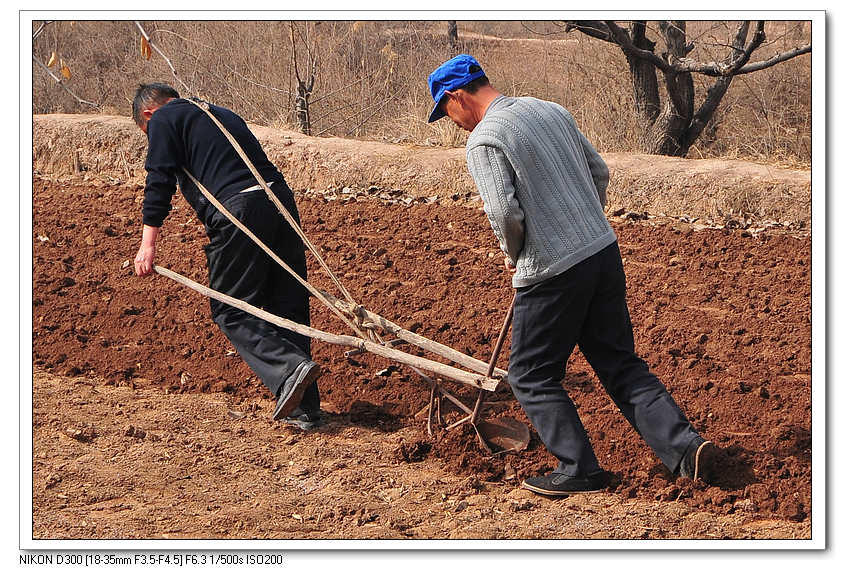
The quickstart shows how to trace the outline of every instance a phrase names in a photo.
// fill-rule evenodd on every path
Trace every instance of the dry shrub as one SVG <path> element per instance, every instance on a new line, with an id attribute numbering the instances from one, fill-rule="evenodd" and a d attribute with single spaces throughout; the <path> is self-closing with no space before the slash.
<path id="1" fill-rule="evenodd" d="M 468 135 L 450 120 L 440 120 L 428 124 L 428 118 L 433 106 L 432 98 L 427 95 L 421 96 L 417 89 L 408 93 L 403 101 L 400 113 L 396 121 L 386 120 L 382 125 L 382 134 L 383 138 L 395 143 L 404 143 L 408 142 L 420 144 L 449 147 L 464 146 Z M 397 129 L 400 134 L 396 136 Z"/>
<path id="2" fill-rule="evenodd" d="M 314 21 L 294 23 L 297 58 L 300 68 L 309 49 L 318 62 L 311 101 L 311 133 L 445 146 L 463 146 L 467 136 L 447 120 L 427 124 L 431 101 L 426 81 L 429 72 L 450 55 L 445 22 L 409 21 Z M 458 23 L 463 52 L 473 53 L 486 69 L 493 84 L 508 95 L 528 95 L 557 101 L 571 111 L 583 130 L 601 152 L 635 152 L 641 148 L 642 126 L 637 124 L 627 66 L 619 48 L 575 32 L 566 34 L 557 22 L 470 21 Z M 237 111 L 248 120 L 263 125 L 291 128 L 298 123 L 293 113 L 295 88 L 290 22 L 250 21 L 143 22 L 145 27 L 195 94 Z M 808 168 L 811 158 L 810 131 L 811 106 L 810 57 L 803 56 L 763 71 L 735 78 L 714 120 L 688 156 L 739 158 Z M 45 62 L 56 49 L 74 74 L 66 85 L 82 98 L 100 103 L 102 113 L 128 115 L 135 87 L 141 82 L 166 81 L 181 89 L 164 61 L 155 53 L 149 62 L 140 56 L 138 31 L 131 21 L 58 21 L 49 25 L 34 43 L 34 54 Z M 33 65 L 33 113 L 91 112 L 54 84 L 40 69 Z M 688 36 L 697 46 L 692 55 L 701 60 L 722 58 L 724 38 L 736 24 L 729 22 L 688 22 Z M 809 22 L 770 22 L 767 26 L 768 41 L 753 58 L 760 59 L 809 40 Z M 697 104 L 701 102 L 712 79 L 695 76 Z"/>

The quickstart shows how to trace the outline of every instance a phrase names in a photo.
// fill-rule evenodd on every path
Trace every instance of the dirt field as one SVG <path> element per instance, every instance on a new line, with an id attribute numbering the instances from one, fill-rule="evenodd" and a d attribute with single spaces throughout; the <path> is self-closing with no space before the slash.
<path id="1" fill-rule="evenodd" d="M 37 176 L 33 189 L 33 538 L 698 538 L 811 539 L 811 413 L 810 238 L 775 230 L 695 229 L 690 223 L 614 220 L 628 276 L 629 301 L 638 349 L 702 433 L 727 450 L 729 457 L 720 486 L 710 487 L 671 477 L 613 406 L 579 353 L 571 360 L 564 383 L 577 404 L 603 466 L 614 474 L 611 491 L 598 495 L 548 500 L 518 489 L 520 480 L 557 464 L 533 435 L 528 451 L 485 458 L 469 431 L 425 433 L 426 385 L 411 372 L 376 357 L 345 358 L 339 347 L 315 343 L 314 355 L 327 369 L 319 384 L 330 423 L 317 433 L 303 434 L 270 421 L 274 401 L 210 320 L 207 300 L 162 277 L 135 278 L 130 267 L 139 239 L 140 186 L 93 180 L 61 183 Z M 513 293 L 485 217 L 479 209 L 438 203 L 308 195 L 297 195 L 306 232 L 359 302 L 399 324 L 486 361 Z M 157 263 L 205 283 L 204 231 L 181 197 L 165 225 Z M 492 397 L 492 414 L 526 420 L 506 385 Z M 332 315 L 314 300 L 311 317 L 316 328 L 345 333 Z M 329 290 L 327 277 L 311 266 L 312 281 Z M 447 406 L 447 421 L 457 415 Z"/>

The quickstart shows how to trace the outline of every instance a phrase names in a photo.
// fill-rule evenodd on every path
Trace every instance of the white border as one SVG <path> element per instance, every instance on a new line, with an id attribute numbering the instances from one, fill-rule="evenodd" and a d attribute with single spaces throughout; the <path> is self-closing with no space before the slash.
<path id="1" fill-rule="evenodd" d="M 31 21 L 46 19 L 124 20 L 137 19 L 245 19 L 369 19 L 378 20 L 447 19 L 445 14 L 427 11 L 379 12 L 355 11 L 224 11 L 205 12 L 183 11 L 156 12 L 142 11 L 120 12 L 96 10 L 87 12 L 57 10 L 21 12 L 19 24 L 20 58 L 20 270 L 20 507 L 19 547 L 26 550 L 141 551 L 221 551 L 370 550 L 571 550 L 575 549 L 670 550 L 676 549 L 731 550 L 821 549 L 825 547 L 827 508 L 825 460 L 825 386 L 826 372 L 825 235 L 826 128 L 825 105 L 826 25 L 824 12 L 812 11 L 765 12 L 759 11 L 683 11 L 683 17 L 692 20 L 746 19 L 811 20 L 813 24 L 813 134 L 813 159 L 812 170 L 813 199 L 812 328 L 813 424 L 812 540 L 713 541 L 709 540 L 423 540 L 84 540 L 35 540 L 31 539 L 32 519 L 32 459 L 31 452 L 32 430 L 32 239 L 31 120 Z M 558 11 L 506 12 L 449 11 L 448 18 L 461 20 L 561 19 L 564 13 Z M 581 12 L 565 12 L 566 17 L 589 19 L 610 16 L 607 12 Z M 643 15 L 642 11 L 614 11 L 611 17 L 625 19 Z M 648 11 L 649 20 L 678 15 L 678 11 Z"/>
<path id="2" fill-rule="evenodd" d="M 827 533 L 827 459 L 827 422 L 826 411 L 829 403 L 827 391 L 826 329 L 827 325 L 826 253 L 827 237 L 825 193 L 827 159 L 826 134 L 826 53 L 824 49 L 812 52 L 812 155 L 811 178 L 812 193 L 811 292 L 812 345 L 811 360 L 811 397 L 812 477 L 811 492 L 813 541 L 824 546 Z M 813 46 L 826 46 L 826 22 L 813 20 L 812 39 Z M 816 517 L 817 507 L 820 514 Z"/>

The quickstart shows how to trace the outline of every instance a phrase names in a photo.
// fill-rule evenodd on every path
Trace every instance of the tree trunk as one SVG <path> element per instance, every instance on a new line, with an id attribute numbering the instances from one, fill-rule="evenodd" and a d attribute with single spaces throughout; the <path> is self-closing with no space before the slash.
<path id="1" fill-rule="evenodd" d="M 669 103 L 647 133 L 643 151 L 649 154 L 684 157 L 689 147 L 684 145 L 685 136 L 688 123 L 681 117 L 673 112 Z"/>
<path id="2" fill-rule="evenodd" d="M 457 54 L 459 51 L 459 47 L 458 30 L 457 21 L 447 21 L 447 33 L 450 50 L 453 55 Z"/>
<path id="3" fill-rule="evenodd" d="M 643 124 L 647 126 L 653 124 L 659 114 L 660 102 L 656 69 L 652 63 L 629 53 L 625 53 L 632 79 L 635 108 Z M 635 47 L 648 51 L 653 51 L 655 44 L 645 36 L 645 21 L 632 22 L 631 30 L 632 40 Z"/>
<path id="4" fill-rule="evenodd" d="M 297 92 L 295 108 L 295 112 L 299 125 L 300 131 L 304 134 L 311 136 L 310 100 L 310 96 L 313 89 L 314 77 L 312 76 L 308 83 L 301 81 L 297 81 Z"/>
<path id="5" fill-rule="evenodd" d="M 648 131 L 644 149 L 647 153 L 684 157 L 689 149 L 687 142 L 689 128 L 694 114 L 694 87 L 691 72 L 663 72 L 667 94 L 667 100 L 662 111 Z M 691 47 L 686 44 L 685 22 L 681 21 L 660 22 L 660 30 L 666 42 L 667 56 L 670 61 L 686 57 Z"/>

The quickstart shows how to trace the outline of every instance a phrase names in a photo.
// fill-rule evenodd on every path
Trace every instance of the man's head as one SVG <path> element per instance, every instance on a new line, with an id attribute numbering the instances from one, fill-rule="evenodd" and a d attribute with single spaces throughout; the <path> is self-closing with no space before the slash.
<path id="1" fill-rule="evenodd" d="M 140 129 L 145 133 L 147 132 L 147 124 L 150 118 L 155 111 L 170 100 L 176 98 L 180 98 L 178 92 L 169 85 L 161 83 L 151 83 L 149 84 L 141 84 L 136 91 L 133 101 L 132 110 L 132 115 L 134 120 Z"/>
<path id="2" fill-rule="evenodd" d="M 477 60 L 469 55 L 461 54 L 445 62 L 429 76 L 428 82 L 434 102 L 434 107 L 427 122 L 433 122 L 448 115 L 459 127 L 472 131 L 481 119 L 490 102 L 499 93 L 491 87 L 489 81 Z"/>

